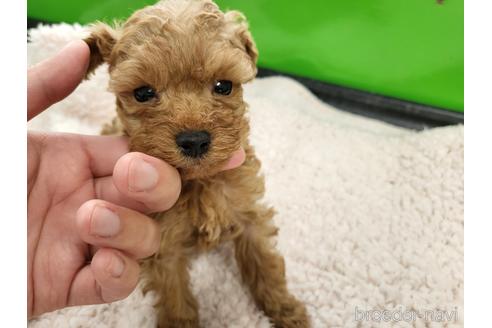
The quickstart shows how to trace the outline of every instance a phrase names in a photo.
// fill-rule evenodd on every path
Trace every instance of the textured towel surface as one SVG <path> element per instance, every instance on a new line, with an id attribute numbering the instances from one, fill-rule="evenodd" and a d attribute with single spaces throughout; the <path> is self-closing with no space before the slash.
<path id="1" fill-rule="evenodd" d="M 262 161 L 267 184 L 267 199 L 279 212 L 275 220 L 280 229 L 277 246 L 285 257 L 290 290 L 306 303 L 314 327 L 462 327 L 463 318 L 463 126 L 457 126 L 414 132 L 339 111 L 319 101 L 301 85 L 290 79 L 275 77 L 257 80 L 245 86 L 245 97 L 249 104 L 252 129 L 251 139 Z M 231 245 L 225 245 L 210 253 L 196 258 L 191 265 L 192 288 L 200 305 L 202 327 L 269 327 L 268 320 L 254 305 L 246 288 L 242 286 L 232 254 Z M 108 75 L 102 66 L 92 80 L 83 83 L 71 96 L 31 122 L 29 128 L 97 134 L 102 124 L 114 116 L 114 97 L 106 91 Z M 129 298 L 113 304 L 70 308 L 47 314 L 30 322 L 30 327 L 155 327 L 151 293 L 145 296 L 137 289 Z M 28 60 L 31 65 L 52 54 L 69 41 L 84 35 L 81 26 L 58 25 L 31 30 L 31 41 L 28 45 Z M 370 310 L 389 310 L 393 320 L 386 322 L 374 312 L 360 312 Z M 443 316 L 438 310 L 448 311 L 448 317 Z"/>

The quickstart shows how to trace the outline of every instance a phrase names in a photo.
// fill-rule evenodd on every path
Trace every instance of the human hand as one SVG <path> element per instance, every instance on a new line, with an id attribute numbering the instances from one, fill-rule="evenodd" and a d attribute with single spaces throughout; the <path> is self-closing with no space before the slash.
<path id="1" fill-rule="evenodd" d="M 123 137 L 89 136 L 65 134 L 28 133 L 28 318 L 68 306 L 111 302 L 127 297 L 136 286 L 139 274 L 138 260 L 149 256 L 157 251 L 160 241 L 159 225 L 144 213 L 168 210 L 180 196 L 181 180 L 176 169 L 163 161 L 141 153 L 128 153 L 127 139 Z M 72 43 L 55 56 L 28 70 L 28 120 L 71 93 L 84 77 L 89 59 L 89 48 L 83 41 Z M 241 165 L 245 157 L 243 149 L 235 152 L 224 169 L 231 169 Z"/>

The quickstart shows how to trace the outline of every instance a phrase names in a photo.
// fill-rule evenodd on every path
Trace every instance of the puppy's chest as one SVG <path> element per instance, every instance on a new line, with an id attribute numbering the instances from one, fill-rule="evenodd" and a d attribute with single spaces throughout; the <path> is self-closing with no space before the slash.
<path id="1" fill-rule="evenodd" d="M 239 235 L 243 229 L 241 223 L 237 220 L 231 196 L 230 186 L 220 183 L 197 183 L 191 182 L 183 186 L 182 193 L 175 207 L 175 215 L 180 218 L 182 224 L 186 224 L 191 229 L 195 245 L 200 249 L 204 250 L 212 248 L 225 241 L 233 239 Z"/>

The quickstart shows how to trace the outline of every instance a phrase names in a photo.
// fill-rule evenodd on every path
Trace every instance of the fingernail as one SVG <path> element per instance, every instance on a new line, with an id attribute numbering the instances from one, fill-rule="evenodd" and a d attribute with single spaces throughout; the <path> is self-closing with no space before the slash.
<path id="1" fill-rule="evenodd" d="M 63 53 L 69 49 L 73 47 L 77 47 L 81 46 L 77 43 L 80 43 L 81 40 L 73 40 L 69 42 L 64 46 L 60 49 L 56 55 L 62 54 Z"/>
<path id="2" fill-rule="evenodd" d="M 115 235 L 119 232 L 120 228 L 120 220 L 117 214 L 105 207 L 98 206 L 94 209 L 91 220 L 91 225 L 90 229 L 92 234 L 101 237 L 110 237 Z"/>
<path id="3" fill-rule="evenodd" d="M 73 40 L 69 42 L 62 47 L 59 52 L 61 52 L 65 50 L 66 49 L 71 47 L 77 43 L 78 43 L 78 40 Z"/>
<path id="4" fill-rule="evenodd" d="M 129 179 L 129 190 L 133 192 L 147 191 L 155 187 L 158 181 L 158 175 L 157 171 L 153 166 L 141 159 L 134 159 L 130 164 L 128 181 Z"/>
<path id="5" fill-rule="evenodd" d="M 117 255 L 113 255 L 113 258 L 110 266 L 109 271 L 112 277 L 117 278 L 118 278 L 123 274 L 125 267 L 125 263 L 121 257 Z"/>

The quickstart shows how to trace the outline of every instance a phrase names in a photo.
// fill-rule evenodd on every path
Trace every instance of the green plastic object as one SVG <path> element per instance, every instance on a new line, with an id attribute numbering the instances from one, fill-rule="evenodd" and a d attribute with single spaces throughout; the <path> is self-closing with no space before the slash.
<path id="1" fill-rule="evenodd" d="M 462 112 L 464 107 L 464 0 L 325 0 L 296 1 L 274 0 L 215 0 L 222 9 L 236 9 L 242 11 L 248 18 L 252 32 L 260 52 L 259 66 L 271 69 L 400 99 Z M 60 21 L 86 23 L 96 20 L 108 20 L 127 17 L 133 10 L 155 1 L 137 0 L 93 0 L 62 2 L 55 0 L 28 0 L 28 17 L 55 22 Z"/>
<path id="2" fill-rule="evenodd" d="M 27 0 L 28 17 L 50 22 L 61 22 L 87 24 L 98 20 L 110 22 L 115 19 L 123 19 L 129 16 L 132 12 L 145 6 L 157 2 L 154 0 L 75 0 L 71 1 L 49 0 Z"/>

